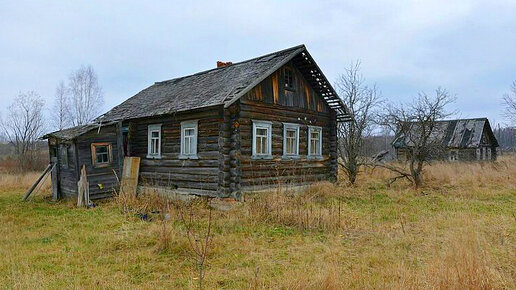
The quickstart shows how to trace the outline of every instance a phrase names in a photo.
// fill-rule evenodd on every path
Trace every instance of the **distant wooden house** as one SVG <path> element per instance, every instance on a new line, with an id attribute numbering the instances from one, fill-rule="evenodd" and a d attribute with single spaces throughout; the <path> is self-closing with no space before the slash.
<path id="1" fill-rule="evenodd" d="M 454 161 L 496 160 L 496 149 L 499 145 L 494 135 L 489 122 L 487 118 L 477 118 L 475 119 L 463 119 L 440 121 L 438 122 L 435 130 L 432 134 L 433 140 L 438 140 L 444 150 L 434 156 L 435 159 Z M 401 131 L 396 134 L 392 144 L 395 149 L 397 159 L 402 161 L 410 158 L 411 152 L 411 142 L 404 132 Z M 408 126 L 409 130 L 414 130 L 414 126 Z"/>
<path id="2" fill-rule="evenodd" d="M 337 123 L 350 120 L 347 109 L 305 47 L 301 45 L 238 63 L 217 63 L 218 67 L 188 76 L 155 83 L 98 118 L 96 123 L 47 134 L 52 162 L 58 165 L 53 177 L 57 196 L 73 196 L 77 194 L 77 184 L 80 167 L 86 166 L 92 199 L 110 196 L 117 185 L 115 171 L 119 176 L 124 156 L 141 157 L 140 184 L 165 188 L 175 188 L 179 191 L 199 195 L 239 198 L 242 191 L 251 191 L 284 184 L 299 185 L 321 180 L 337 180 Z"/>

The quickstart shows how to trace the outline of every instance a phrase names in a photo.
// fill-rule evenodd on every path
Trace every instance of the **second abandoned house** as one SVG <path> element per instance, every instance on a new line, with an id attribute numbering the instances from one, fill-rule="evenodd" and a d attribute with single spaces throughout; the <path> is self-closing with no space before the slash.
<path id="1" fill-rule="evenodd" d="M 437 159 L 453 161 L 496 160 L 496 149 L 499 145 L 494 135 L 489 122 L 487 118 L 478 118 L 474 119 L 459 119 L 453 120 L 437 121 L 431 136 L 438 146 L 442 146 L 442 150 L 436 150 L 438 156 L 433 156 L 433 159 Z M 401 161 L 409 159 L 412 148 L 411 143 L 413 142 L 409 136 L 413 136 L 417 139 L 416 125 L 411 122 L 411 126 L 407 126 L 408 134 L 400 130 L 394 138 L 392 144 L 395 149 L 397 159 Z"/>
<path id="2" fill-rule="evenodd" d="M 97 123 L 63 130 L 47 134 L 52 162 L 57 163 L 57 169 L 52 174 L 54 197 L 76 196 L 80 167 L 86 166 L 92 199 L 110 196 L 117 185 L 116 172 L 120 176 L 123 158 L 127 156 L 141 157 L 140 183 L 161 188 L 171 188 L 198 195 L 240 198 L 241 192 L 262 189 L 280 184 L 292 184 L 299 185 L 321 180 L 337 180 L 337 123 L 347 121 L 350 117 L 347 109 L 305 47 L 301 45 L 238 63 L 218 62 L 216 68 L 188 76 L 155 83 L 98 118 Z"/>

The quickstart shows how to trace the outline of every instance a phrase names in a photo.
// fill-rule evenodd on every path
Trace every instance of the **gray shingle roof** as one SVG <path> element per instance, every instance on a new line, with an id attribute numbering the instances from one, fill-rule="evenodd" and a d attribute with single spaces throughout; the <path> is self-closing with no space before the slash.
<path id="1" fill-rule="evenodd" d="M 80 136 L 93 130 L 98 130 L 99 127 L 112 125 L 116 123 L 117 122 L 109 122 L 105 123 L 101 123 L 103 124 L 97 123 L 89 124 L 77 126 L 49 133 L 41 137 L 43 139 L 47 139 L 50 137 L 54 137 L 63 140 L 72 140 L 79 136 Z"/>
<path id="2" fill-rule="evenodd" d="M 325 99 L 334 101 L 331 106 L 343 118 L 347 117 L 347 110 L 341 100 L 335 101 L 337 95 L 306 50 L 305 45 L 301 45 L 223 67 L 213 69 L 187 76 L 159 82 L 143 90 L 98 118 L 97 120 L 107 121 L 122 120 L 154 116 L 218 105 L 223 105 L 227 107 L 264 79 L 296 56 L 305 58 L 319 74 L 315 77 L 321 85 L 320 91 Z M 321 84 L 323 78 L 325 82 Z"/>
<path id="3" fill-rule="evenodd" d="M 436 128 L 432 134 L 431 138 L 435 138 L 442 141 L 442 144 L 449 148 L 474 148 L 479 147 L 484 128 L 487 124 L 487 134 L 489 134 L 494 146 L 498 146 L 498 143 L 492 131 L 487 118 L 476 118 L 474 119 L 462 119 L 438 121 Z M 410 140 L 405 140 L 407 139 L 403 133 L 399 132 L 395 137 L 392 143 L 395 148 L 405 148 L 410 146 Z"/>

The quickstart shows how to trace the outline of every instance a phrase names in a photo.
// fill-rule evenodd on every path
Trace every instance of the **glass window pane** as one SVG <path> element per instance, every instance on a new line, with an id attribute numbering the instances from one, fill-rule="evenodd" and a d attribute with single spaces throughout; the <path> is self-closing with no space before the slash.
<path id="1" fill-rule="evenodd" d="M 257 128 L 256 131 L 257 136 L 267 136 L 267 129 L 265 128 Z"/>
<path id="2" fill-rule="evenodd" d="M 187 136 L 192 136 L 194 135 L 194 131 L 196 131 L 192 128 L 190 129 L 185 129 L 184 135 Z"/>
<path id="3" fill-rule="evenodd" d="M 152 137 L 155 138 L 159 138 L 159 132 L 155 131 L 154 130 L 151 134 Z"/>

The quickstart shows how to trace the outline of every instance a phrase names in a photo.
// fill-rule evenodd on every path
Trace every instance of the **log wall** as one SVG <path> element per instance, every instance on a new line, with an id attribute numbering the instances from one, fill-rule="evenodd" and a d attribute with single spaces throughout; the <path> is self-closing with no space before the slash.
<path id="1" fill-rule="evenodd" d="M 219 173 L 220 168 L 224 170 L 225 163 L 224 155 L 220 157 L 219 150 L 228 153 L 227 134 L 221 131 L 224 119 L 222 108 L 210 108 L 203 111 L 194 111 L 184 114 L 180 113 L 151 118 L 133 120 L 124 125 L 129 126 L 128 148 L 130 156 L 136 156 L 141 158 L 140 177 L 140 185 L 147 185 L 182 189 L 198 195 L 216 196 L 218 191 L 223 195 L 229 192 L 223 188 L 228 188 L 227 177 Z M 198 159 L 179 159 L 180 151 L 181 122 L 187 120 L 198 120 L 198 143 L 197 151 Z M 161 159 L 147 159 L 148 135 L 148 125 L 162 124 L 161 147 Z M 218 165 L 221 158 L 223 163 Z"/>

